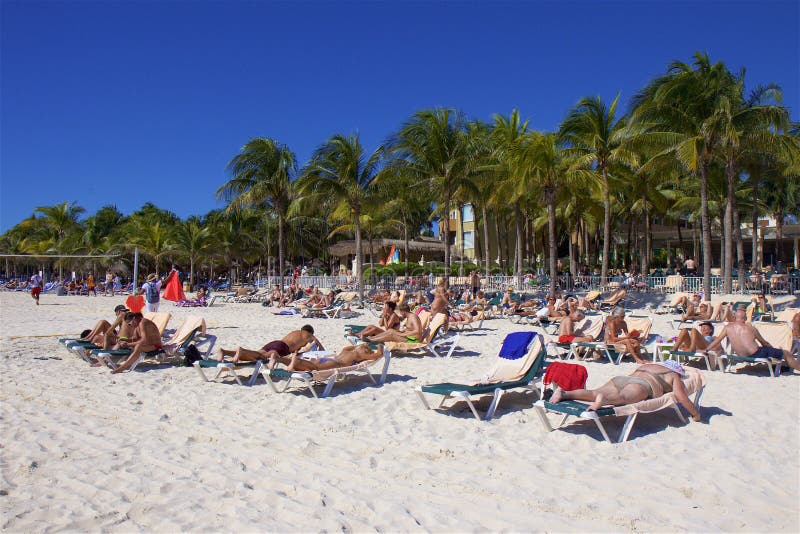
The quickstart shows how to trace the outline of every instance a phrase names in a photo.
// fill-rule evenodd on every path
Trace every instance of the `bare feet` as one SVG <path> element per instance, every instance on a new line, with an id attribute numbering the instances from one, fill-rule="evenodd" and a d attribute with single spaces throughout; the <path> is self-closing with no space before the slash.
<path id="1" fill-rule="evenodd" d="M 214 357 L 217 361 L 222 362 L 224 359 L 224 355 L 223 350 L 221 347 L 217 347 L 216 349 L 215 347 Z"/>
<path id="2" fill-rule="evenodd" d="M 562 388 L 558 387 L 557 386 L 550 399 L 551 404 L 552 403 L 557 403 L 561 401 L 563 396 L 563 392 Z"/>
<path id="3" fill-rule="evenodd" d="M 591 411 L 595 411 L 601 407 L 602 407 L 604 398 L 602 394 L 598 394 L 595 398 L 595 401 L 589 405 L 587 409 Z"/>

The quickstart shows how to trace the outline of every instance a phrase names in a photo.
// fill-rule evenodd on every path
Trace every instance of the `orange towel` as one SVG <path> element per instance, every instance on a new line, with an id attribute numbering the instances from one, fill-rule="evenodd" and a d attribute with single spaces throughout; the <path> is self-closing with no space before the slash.
<path id="1" fill-rule="evenodd" d="M 169 275 L 165 283 L 166 288 L 162 297 L 166 300 L 170 300 L 176 302 L 186 299 L 177 271 L 173 270 Z"/>

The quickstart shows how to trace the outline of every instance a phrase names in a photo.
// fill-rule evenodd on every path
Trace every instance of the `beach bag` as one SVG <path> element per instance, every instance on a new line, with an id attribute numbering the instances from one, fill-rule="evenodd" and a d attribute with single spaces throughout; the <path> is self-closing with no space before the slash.
<path id="1" fill-rule="evenodd" d="M 159 302 L 160 298 L 159 292 L 156 283 L 150 282 L 144 284 L 145 288 L 146 298 L 147 303 L 154 303 Z"/>
<path id="2" fill-rule="evenodd" d="M 184 363 L 186 367 L 191 367 L 195 361 L 198 361 L 202 359 L 201 355 L 195 344 L 190 344 L 187 348 L 184 353 Z"/>

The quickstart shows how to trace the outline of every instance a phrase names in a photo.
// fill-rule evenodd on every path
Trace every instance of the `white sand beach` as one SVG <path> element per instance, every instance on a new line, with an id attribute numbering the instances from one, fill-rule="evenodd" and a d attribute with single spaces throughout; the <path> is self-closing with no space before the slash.
<path id="1" fill-rule="evenodd" d="M 591 422 L 579 422 L 547 434 L 532 408 L 532 393 L 507 393 L 493 421 L 477 422 L 463 402 L 446 412 L 426 411 L 411 389 L 423 383 L 477 379 L 488 369 L 506 333 L 526 329 L 503 319 L 487 321 L 482 330 L 464 333 L 453 359 L 393 357 L 386 384 L 378 389 L 362 378 L 341 384 L 330 398 L 316 400 L 304 392 L 275 393 L 262 381 L 250 388 L 233 382 L 203 383 L 193 368 L 141 366 L 133 372 L 112 376 L 106 368 L 92 368 L 57 343 L 57 336 L 75 335 L 101 318 L 108 318 L 122 298 L 44 296 L 38 308 L 27 294 L 0 292 L 0 526 L 6 532 L 77 531 L 448 531 L 703 531 L 796 532 L 800 529 L 800 373 L 771 379 L 765 369 L 728 374 L 706 372 L 708 385 L 701 404 L 705 423 L 681 424 L 671 410 L 640 416 L 628 443 L 607 445 Z M 161 310 L 172 312 L 172 329 L 188 314 L 202 314 L 222 347 L 257 347 L 309 322 L 328 349 L 344 347 L 343 325 L 372 323 L 369 313 L 355 319 L 307 319 L 275 316 L 258 304 L 225 304 L 208 308 L 179 308 L 165 301 Z M 635 368 L 629 360 L 620 366 L 587 362 L 590 388 Z M 666 317 L 656 316 L 653 333 L 674 336 Z M 611 430 L 618 432 L 622 421 L 611 421 Z M 779 304 L 800 300 L 783 296 Z M 478 407 L 486 410 L 488 397 Z"/>

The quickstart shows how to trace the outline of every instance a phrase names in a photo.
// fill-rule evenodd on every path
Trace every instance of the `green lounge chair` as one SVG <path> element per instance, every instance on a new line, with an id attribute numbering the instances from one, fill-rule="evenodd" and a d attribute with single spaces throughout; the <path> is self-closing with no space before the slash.
<path id="1" fill-rule="evenodd" d="M 516 360 L 507 360 L 499 357 L 493 368 L 486 379 L 477 384 L 441 383 L 415 387 L 415 392 L 422 403 L 427 409 L 431 409 L 424 394 L 440 395 L 442 398 L 437 408 L 441 408 L 448 399 L 455 398 L 465 400 L 476 419 L 481 420 L 472 400 L 473 396 L 493 395 L 493 399 L 483 420 L 488 420 L 492 418 L 505 391 L 512 389 L 521 388 L 535 389 L 532 385 L 537 376 L 541 373 L 546 355 L 542 335 L 531 333 L 535 335 L 531 339 L 526 355 Z"/>
<path id="2" fill-rule="evenodd" d="M 647 399 L 634 404 L 612 407 L 605 406 L 595 410 L 587 410 L 588 403 L 572 400 L 565 400 L 558 403 L 552 403 L 544 399 L 537 401 L 534 407 L 542 423 L 549 432 L 561 427 L 571 416 L 594 421 L 605 440 L 610 443 L 614 442 L 610 437 L 602 420 L 611 417 L 626 417 L 625 421 L 616 442 L 621 443 L 627 441 L 637 418 L 640 413 L 652 413 L 671 407 L 683 424 L 687 421 L 681 412 L 673 391 L 653 399 Z M 693 368 L 686 368 L 687 375 L 683 380 L 687 395 L 694 393 L 694 405 L 699 408 L 699 403 L 705 388 L 705 380 L 701 371 Z M 555 428 L 549 423 L 546 413 L 554 413 L 563 416 Z"/>

